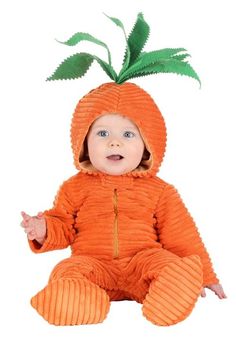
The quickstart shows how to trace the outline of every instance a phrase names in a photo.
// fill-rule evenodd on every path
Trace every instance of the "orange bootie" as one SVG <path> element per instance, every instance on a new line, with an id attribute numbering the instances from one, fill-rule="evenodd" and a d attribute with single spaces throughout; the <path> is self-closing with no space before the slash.
<path id="1" fill-rule="evenodd" d="M 54 325 L 70 325 L 93 324 L 102 322 L 106 317 L 110 306 L 109 297 L 105 291 L 97 285 L 85 279 L 72 279 L 69 278 L 65 279 L 61 279 L 51 282 L 42 290 L 31 299 L 31 304 L 45 320 Z"/>
<path id="2" fill-rule="evenodd" d="M 164 267 L 156 279 L 151 282 L 148 292 L 143 302 L 143 306 L 142 308 L 143 314 L 148 320 L 157 325 L 162 326 L 173 325 L 185 319 L 191 312 L 201 292 L 203 276 L 202 273 L 202 267 L 199 256 L 192 255 L 191 256 L 183 258 L 175 262 L 170 263 Z"/>

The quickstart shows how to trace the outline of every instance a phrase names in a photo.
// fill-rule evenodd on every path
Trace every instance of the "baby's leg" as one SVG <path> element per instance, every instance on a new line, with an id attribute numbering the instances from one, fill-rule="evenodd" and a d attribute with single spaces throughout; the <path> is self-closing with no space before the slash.
<path id="1" fill-rule="evenodd" d="M 151 281 L 149 287 L 148 292 L 143 302 L 143 308 L 142 308 L 144 316 L 153 323 L 157 325 L 163 326 L 175 324 L 185 319 L 191 312 L 200 294 L 202 286 L 202 267 L 199 256 L 193 255 L 181 258 L 161 248 L 160 253 L 153 256 L 153 260 L 149 258 L 146 266 L 147 270 L 143 278 Z"/>
<path id="2" fill-rule="evenodd" d="M 97 260 L 93 258 L 82 256 L 77 257 L 73 257 L 60 262 L 54 269 L 51 274 L 48 285 L 31 299 L 31 304 L 49 323 L 57 325 L 74 325 L 100 323 L 105 319 L 110 307 L 109 297 L 106 292 L 106 291 L 90 280 L 93 276 L 94 266 L 97 274 L 103 282 L 109 283 L 104 266 Z"/>

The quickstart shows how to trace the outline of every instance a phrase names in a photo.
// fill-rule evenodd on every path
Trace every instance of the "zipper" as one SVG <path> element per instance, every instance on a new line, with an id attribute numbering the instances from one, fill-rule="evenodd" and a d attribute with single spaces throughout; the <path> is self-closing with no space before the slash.
<path id="1" fill-rule="evenodd" d="M 114 203 L 114 211 L 115 215 L 114 224 L 114 258 L 118 258 L 119 254 L 118 237 L 118 216 L 117 199 L 117 189 L 114 189 L 114 199 L 113 197 Z"/>

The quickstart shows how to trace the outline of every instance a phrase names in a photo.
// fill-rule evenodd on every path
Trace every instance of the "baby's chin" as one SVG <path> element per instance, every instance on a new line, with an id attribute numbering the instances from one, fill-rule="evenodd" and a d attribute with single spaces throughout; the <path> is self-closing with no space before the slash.
<path id="1" fill-rule="evenodd" d="M 111 170 L 107 169 L 109 170 L 99 170 L 102 172 L 109 175 L 117 176 L 125 174 L 131 172 L 131 170 L 118 170 L 120 171 Z"/>
<path id="2" fill-rule="evenodd" d="M 96 170 L 105 174 L 117 176 L 126 174 L 132 172 L 137 166 L 131 164 L 126 162 L 124 158 L 120 163 L 115 163 L 109 164 L 101 162 L 100 163 L 96 162 L 94 162 L 92 163 Z M 127 165 L 128 164 L 130 165 Z"/>
<path id="3" fill-rule="evenodd" d="M 105 174 L 117 176 L 125 174 L 131 172 L 133 169 L 117 167 L 113 167 L 111 168 L 101 168 L 97 170 L 104 173 L 105 173 Z"/>

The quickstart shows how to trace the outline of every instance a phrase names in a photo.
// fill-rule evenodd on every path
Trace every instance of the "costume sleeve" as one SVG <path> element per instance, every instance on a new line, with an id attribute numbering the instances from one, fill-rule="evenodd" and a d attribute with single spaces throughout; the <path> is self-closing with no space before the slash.
<path id="1" fill-rule="evenodd" d="M 158 203 L 156 214 L 157 222 L 157 229 L 160 243 L 162 244 L 162 247 L 181 257 L 188 256 L 194 254 L 200 257 L 203 267 L 203 285 L 220 283 L 214 272 L 209 255 L 203 243 L 193 219 L 184 204 L 178 192 L 174 186 L 167 184 L 164 189 Z"/>
<path id="2" fill-rule="evenodd" d="M 36 253 L 40 253 L 52 250 L 67 248 L 73 241 L 76 233 L 74 226 L 76 215 L 75 208 L 71 200 L 70 194 L 67 187 L 65 182 L 60 188 L 57 194 L 53 203 L 53 208 L 49 210 L 44 211 L 43 215 L 46 221 L 47 232 L 45 241 L 42 246 L 35 240 L 29 240 L 29 244 L 31 249 Z"/>

